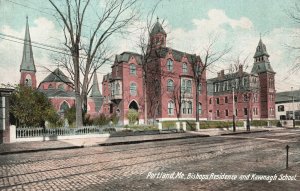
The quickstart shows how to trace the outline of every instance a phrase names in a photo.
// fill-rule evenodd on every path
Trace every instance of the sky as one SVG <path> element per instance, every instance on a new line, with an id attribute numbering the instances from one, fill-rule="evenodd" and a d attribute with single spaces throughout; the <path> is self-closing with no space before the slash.
<path id="1" fill-rule="evenodd" d="M 275 79 L 277 92 L 288 91 L 292 87 L 295 89 L 300 89 L 300 81 L 298 77 L 300 72 L 292 72 L 292 68 L 296 61 L 295 58 L 300 53 L 287 47 L 288 45 L 293 46 L 300 44 L 300 26 L 288 17 L 287 11 L 294 7 L 297 0 L 164 0 L 159 3 L 155 14 L 163 24 L 167 34 L 167 46 L 185 52 L 200 55 L 201 58 L 203 54 L 203 49 L 207 46 L 209 37 L 213 35 L 219 37 L 214 50 L 218 51 L 227 46 L 232 47 L 231 51 L 222 61 L 218 62 L 208 70 L 208 78 L 217 76 L 217 72 L 223 69 L 227 72 L 230 67 L 231 60 L 239 56 L 242 59 L 247 58 L 248 67 L 246 71 L 250 72 L 253 64 L 253 56 L 261 35 L 261 37 L 264 43 L 270 56 L 269 60 L 276 74 Z M 31 40 L 37 42 L 55 46 L 62 46 L 63 36 L 62 28 L 60 26 L 52 15 L 53 9 L 47 0 L 0 0 L 0 83 L 6 83 L 17 84 L 19 80 L 20 76 L 19 68 L 22 60 L 22 44 L 10 41 L 3 35 L 9 35 L 20 38 L 24 38 L 26 19 L 26 15 L 28 15 L 29 21 Z M 37 69 L 37 80 L 39 84 L 49 73 L 43 66 L 53 69 L 57 67 L 52 58 L 55 53 L 35 47 L 33 47 L 34 58 Z M 108 43 L 112 46 L 113 54 L 119 54 L 125 51 L 138 52 L 137 42 L 139 34 L 136 31 L 126 36 L 116 35 L 109 39 Z M 137 25 L 143 25 L 146 20 L 146 13 L 149 12 L 156 2 L 147 0 L 140 0 L 141 16 L 139 21 L 137 21 Z M 110 71 L 110 64 L 105 64 L 98 72 L 99 85 L 104 74 Z M 102 7 L 96 6 L 93 11 L 89 10 L 88 17 L 93 18 L 93 13 Z M 91 20 L 87 25 L 92 25 L 94 21 Z M 130 32 L 134 26 L 129 29 Z M 100 1 L 99 6 L 102 5 Z"/>

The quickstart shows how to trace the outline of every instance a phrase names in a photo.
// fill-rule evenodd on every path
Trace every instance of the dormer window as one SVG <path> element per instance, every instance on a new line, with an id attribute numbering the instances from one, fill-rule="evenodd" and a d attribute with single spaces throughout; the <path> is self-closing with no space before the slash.
<path id="1" fill-rule="evenodd" d="M 136 75 L 136 66 L 134 64 L 130 64 L 130 75 Z"/>
<path id="2" fill-rule="evenodd" d="M 173 71 L 173 60 L 169 59 L 167 61 L 167 70 L 169 71 Z"/>
<path id="3" fill-rule="evenodd" d="M 183 63 L 182 66 L 182 71 L 184 74 L 188 73 L 187 63 Z"/>

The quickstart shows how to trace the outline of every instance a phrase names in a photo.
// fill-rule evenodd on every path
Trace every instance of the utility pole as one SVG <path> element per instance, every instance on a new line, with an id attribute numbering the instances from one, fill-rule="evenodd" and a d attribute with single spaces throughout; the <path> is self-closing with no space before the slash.
<path id="1" fill-rule="evenodd" d="M 234 87 L 232 87 L 232 90 L 233 94 L 232 92 L 233 98 L 233 132 L 237 131 L 236 130 L 235 117 L 236 113 L 235 115 L 235 102 L 234 91 Z"/>

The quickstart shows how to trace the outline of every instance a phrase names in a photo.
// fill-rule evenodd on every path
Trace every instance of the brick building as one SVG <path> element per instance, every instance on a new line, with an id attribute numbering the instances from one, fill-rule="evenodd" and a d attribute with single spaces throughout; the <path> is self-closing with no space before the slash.
<path id="1" fill-rule="evenodd" d="M 157 21 L 151 31 L 150 36 L 150 47 L 148 53 L 151 61 L 147 62 L 147 69 L 142 68 L 142 58 L 140 54 L 129 52 L 125 52 L 115 57 L 115 61 L 112 67 L 112 72 L 104 76 L 102 84 L 102 91 L 104 98 L 102 112 L 108 115 L 116 112 L 120 118 L 120 123 L 127 125 L 128 121 L 126 116 L 129 108 L 136 109 L 139 113 L 139 122 L 144 123 L 144 110 L 145 106 L 144 89 L 147 94 L 147 117 L 149 121 L 156 120 L 164 121 L 165 120 L 175 120 L 178 118 L 187 120 L 191 120 L 195 119 L 196 113 L 196 87 L 193 69 L 194 64 L 201 65 L 200 57 L 195 55 L 179 51 L 166 46 L 166 41 L 167 35 L 159 21 Z M 206 104 L 206 76 L 204 71 L 204 76 L 201 80 L 201 86 L 199 89 L 200 97 L 199 108 L 200 118 L 207 119 Z M 144 69 L 147 75 L 146 87 L 144 87 L 143 76 Z"/>
<path id="2" fill-rule="evenodd" d="M 270 64 L 269 59 L 269 55 L 267 52 L 265 45 L 260 38 L 254 57 L 254 62 L 251 73 L 244 72 L 242 64 L 239 68 L 237 72 L 224 75 L 224 70 L 221 71 L 216 78 L 209 79 L 207 83 L 208 91 L 207 97 L 208 103 L 208 118 L 211 120 L 231 120 L 234 113 L 237 119 L 246 119 L 249 114 L 249 119 L 275 119 L 275 73 Z"/>
<path id="3" fill-rule="evenodd" d="M 23 56 L 20 68 L 21 77 L 20 78 L 20 85 L 24 85 L 29 86 L 42 92 L 50 99 L 54 107 L 58 113 L 63 114 L 65 110 L 75 105 L 75 98 L 74 85 L 64 73 L 58 68 L 52 72 L 37 86 L 36 71 L 33 54 L 30 35 L 28 22 L 28 18 L 27 18 L 25 34 L 23 52 Z M 91 94 L 88 100 L 88 109 L 87 113 L 93 117 L 98 115 L 100 111 L 102 104 L 102 96 L 100 92 L 98 83 L 97 74 L 95 73 L 93 81 L 93 85 Z"/>

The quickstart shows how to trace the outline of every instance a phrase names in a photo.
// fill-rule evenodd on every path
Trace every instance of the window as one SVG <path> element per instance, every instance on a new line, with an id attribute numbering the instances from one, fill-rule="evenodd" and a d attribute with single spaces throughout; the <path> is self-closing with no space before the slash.
<path id="1" fill-rule="evenodd" d="M 136 84 L 135 83 L 131 83 L 130 86 L 130 95 L 135 96 L 136 94 L 136 90 L 137 92 L 136 88 Z"/>
<path id="2" fill-rule="evenodd" d="M 120 93 L 120 86 L 118 82 L 116 85 L 116 95 L 119 95 Z"/>
<path id="3" fill-rule="evenodd" d="M 247 85 L 247 77 L 244 77 L 243 80 L 243 86 L 246 87 Z"/>
<path id="4" fill-rule="evenodd" d="M 173 71 L 173 60 L 169 59 L 167 61 L 167 70 L 169 71 Z"/>
<path id="5" fill-rule="evenodd" d="M 201 94 L 202 86 L 201 82 L 200 84 L 199 82 L 198 88 L 199 94 Z"/>
<path id="6" fill-rule="evenodd" d="M 238 116 L 238 109 L 236 109 L 235 114 L 235 116 Z"/>
<path id="7" fill-rule="evenodd" d="M 244 108 L 244 115 L 248 115 L 248 111 L 247 108 Z"/>
<path id="8" fill-rule="evenodd" d="M 136 66 L 134 64 L 130 64 L 130 75 L 136 75 Z"/>
<path id="9" fill-rule="evenodd" d="M 227 103 L 228 103 L 228 97 L 226 95 L 224 102 Z"/>
<path id="10" fill-rule="evenodd" d="M 216 112 L 217 117 L 220 117 L 220 111 L 218 109 Z"/>
<path id="11" fill-rule="evenodd" d="M 248 100 L 248 95 L 246 94 L 243 95 L 244 99 L 244 102 L 247 102 Z"/>
<path id="12" fill-rule="evenodd" d="M 229 117 L 228 116 L 229 114 L 228 110 L 225 110 L 225 116 Z"/>
<path id="13" fill-rule="evenodd" d="M 284 105 L 279 105 L 278 108 L 278 112 L 283 111 L 284 111 Z"/>
<path id="14" fill-rule="evenodd" d="M 168 92 L 172 92 L 174 89 L 174 84 L 173 79 L 172 81 L 171 79 L 167 81 L 167 90 Z"/>
<path id="15" fill-rule="evenodd" d="M 64 90 L 64 86 L 65 85 L 61 84 L 57 87 L 59 88 L 57 89 Z"/>
<path id="16" fill-rule="evenodd" d="M 258 102 L 258 95 L 256 94 L 254 94 L 253 98 L 253 102 Z"/>
<path id="17" fill-rule="evenodd" d="M 239 79 L 236 79 L 235 82 L 235 88 L 237 89 L 239 85 Z"/>
<path id="18" fill-rule="evenodd" d="M 212 98 L 209 99 L 209 104 L 212 104 Z"/>
<path id="19" fill-rule="evenodd" d="M 183 63 L 182 66 L 182 71 L 184 74 L 188 73 L 187 63 Z"/>
<path id="20" fill-rule="evenodd" d="M 192 91 L 192 81 L 189 79 L 182 79 L 181 82 L 181 89 L 182 93 L 190 93 L 191 95 Z"/>
<path id="21" fill-rule="evenodd" d="M 238 102 L 238 98 L 239 97 L 235 96 L 234 97 L 235 102 Z"/>
<path id="22" fill-rule="evenodd" d="M 219 98 L 216 98 L 216 103 L 219 104 L 220 104 Z"/>
<path id="23" fill-rule="evenodd" d="M 53 85 L 51 84 L 49 84 L 48 89 L 53 89 Z"/>
<path id="24" fill-rule="evenodd" d="M 25 86 L 31 87 L 32 85 L 32 80 L 30 75 L 28 73 L 26 76 L 25 82 Z"/>
<path id="25" fill-rule="evenodd" d="M 111 95 L 114 96 L 115 94 L 115 84 L 113 82 L 111 90 Z"/>
<path id="26" fill-rule="evenodd" d="M 173 115 L 174 113 L 174 102 L 173 101 L 169 101 L 168 104 L 168 113 L 169 115 Z"/>
<path id="27" fill-rule="evenodd" d="M 187 103 L 187 114 L 192 114 L 192 102 L 190 101 L 188 102 Z"/>
<path id="28" fill-rule="evenodd" d="M 198 107 L 198 111 L 200 116 L 202 113 L 202 105 L 199 101 Z"/>
<path id="29" fill-rule="evenodd" d="M 64 112 L 69 109 L 69 105 L 66 101 L 62 101 L 64 102 L 60 105 L 60 112 Z"/>

